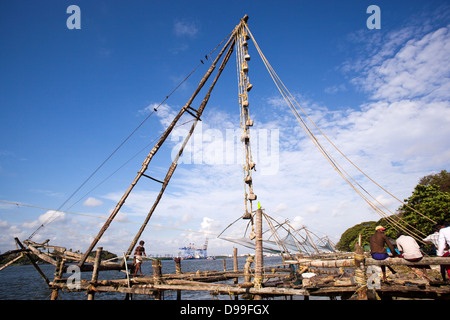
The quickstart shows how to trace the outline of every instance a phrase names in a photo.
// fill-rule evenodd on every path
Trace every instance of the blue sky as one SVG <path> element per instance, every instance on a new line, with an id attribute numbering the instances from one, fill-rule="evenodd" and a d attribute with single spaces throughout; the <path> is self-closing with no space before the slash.
<path id="1" fill-rule="evenodd" d="M 104 222 L 96 217 L 107 216 L 133 179 L 154 140 L 188 99 L 209 66 L 205 58 L 232 30 L 245 14 L 249 15 L 249 27 L 264 54 L 297 100 L 331 139 L 371 177 L 401 199 L 408 198 L 421 176 L 449 168 L 450 74 L 450 6 L 443 1 L 74 1 L 7 1 L 0 2 L 0 200 L 28 204 L 42 209 L 0 203 L 0 251 L 14 247 L 14 236 L 25 239 L 48 217 L 56 218 L 36 235 L 35 241 L 50 239 L 53 243 L 84 251 Z M 281 220 L 288 219 L 298 226 L 304 225 L 337 241 L 341 233 L 356 223 L 380 219 L 342 180 L 314 148 L 283 103 L 254 46 L 250 44 L 252 89 L 250 98 L 257 134 L 279 137 L 276 170 L 266 170 L 274 163 L 264 163 L 254 178 L 255 192 L 268 213 Z M 242 169 L 239 162 L 210 164 L 207 153 L 224 147 L 216 137 L 239 128 L 236 64 L 233 56 L 222 76 L 206 109 L 197 139 L 186 155 L 202 157 L 198 164 L 189 163 L 189 157 L 179 167 L 144 235 L 150 252 L 176 254 L 179 247 L 190 242 L 201 244 L 209 236 L 211 253 L 231 253 L 231 244 L 213 237 L 243 213 Z M 158 184 L 143 180 L 118 217 L 125 222 L 114 222 L 101 242 L 106 249 L 119 253 L 127 248 L 159 189 Z M 201 62 L 205 62 L 86 184 L 70 199 L 72 194 L 169 93 Z M 147 173 L 162 179 L 171 161 L 171 154 L 188 127 L 181 127 L 175 132 L 155 159 Z M 68 30 L 66 8 L 73 3 L 81 8 L 81 30 Z M 368 30 L 366 9 L 373 3 L 381 8 L 381 29 Z M 374 196 L 394 211 L 400 205 L 375 188 Z M 56 209 L 69 199 L 63 210 L 83 214 L 55 213 L 46 209 Z M 93 191 L 87 193 L 127 162 L 125 166 Z"/>

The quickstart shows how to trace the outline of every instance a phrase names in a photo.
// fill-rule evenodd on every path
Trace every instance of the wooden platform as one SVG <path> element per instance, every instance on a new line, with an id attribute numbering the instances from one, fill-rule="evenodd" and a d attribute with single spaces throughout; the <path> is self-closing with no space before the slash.
<path id="1" fill-rule="evenodd" d="M 163 275 L 160 260 L 151 260 L 153 274 L 140 277 L 131 277 L 128 272 L 133 268 L 131 263 L 103 261 L 100 259 L 102 248 L 97 248 L 96 258 L 88 257 L 87 262 L 78 271 L 92 273 L 91 280 L 79 280 L 74 287 L 73 280 L 66 272 L 68 267 L 75 265 L 83 255 L 68 251 L 61 247 L 24 241 L 28 248 L 23 247 L 23 254 L 33 253 L 42 260 L 55 265 L 55 276 L 52 282 L 43 276 L 46 283 L 53 293 L 52 299 L 57 299 L 59 289 L 67 293 L 81 291 L 87 292 L 89 299 L 94 299 L 95 294 L 107 292 L 136 295 L 146 295 L 153 299 L 161 299 L 167 290 L 176 291 L 178 300 L 183 298 L 182 291 L 210 292 L 211 297 L 218 295 L 228 295 L 238 299 L 260 299 L 281 296 L 289 297 L 299 296 L 305 299 L 315 296 L 345 299 L 393 299 L 397 298 L 422 299 L 450 299 L 450 283 L 441 281 L 439 266 L 450 264 L 450 257 L 425 257 L 419 262 L 413 263 L 400 258 L 393 258 L 380 261 L 369 258 L 361 254 L 351 253 L 310 257 L 301 257 L 286 259 L 279 266 L 266 267 L 261 270 L 261 281 L 257 281 L 252 255 L 248 258 L 244 268 L 237 269 L 237 249 L 233 253 L 233 270 L 226 270 L 225 263 L 223 270 L 213 270 L 182 273 L 182 261 L 178 259 L 174 260 L 176 273 Z M 124 279 L 98 280 L 98 273 L 105 270 L 125 270 Z M 395 274 L 388 272 L 388 282 L 380 282 L 378 270 L 380 265 L 387 265 L 395 269 Z M 428 270 L 429 280 L 414 272 L 413 269 L 421 269 L 425 266 L 437 266 Z"/>

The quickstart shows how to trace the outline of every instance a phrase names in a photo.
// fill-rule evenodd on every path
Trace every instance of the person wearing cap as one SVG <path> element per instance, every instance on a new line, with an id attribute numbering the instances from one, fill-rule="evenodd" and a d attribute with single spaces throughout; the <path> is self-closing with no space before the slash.
<path id="1" fill-rule="evenodd" d="M 392 244 L 384 233 L 386 229 L 382 226 L 377 226 L 375 229 L 375 233 L 371 236 L 369 240 L 371 255 L 373 259 L 380 260 L 384 260 L 390 257 L 387 252 L 385 246 L 386 244 L 395 257 L 397 255 L 393 245 Z M 387 282 L 386 275 L 386 266 L 383 265 L 381 266 L 383 278 L 383 282 Z M 393 269 L 389 267 L 389 268 L 394 274 L 395 272 Z"/>

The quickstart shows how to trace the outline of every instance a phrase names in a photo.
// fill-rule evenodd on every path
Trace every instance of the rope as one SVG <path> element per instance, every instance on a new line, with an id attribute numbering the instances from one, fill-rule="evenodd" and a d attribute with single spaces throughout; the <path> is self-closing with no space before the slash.
<path id="1" fill-rule="evenodd" d="M 343 179 L 367 202 L 369 206 L 386 219 L 386 221 L 396 229 L 402 229 L 407 233 L 414 235 L 418 240 L 423 242 L 419 237 L 405 227 L 382 211 L 380 207 L 376 205 L 367 197 L 362 193 L 366 194 L 382 207 L 390 211 L 349 175 L 329 153 L 322 145 L 306 123 L 295 107 L 296 104 L 306 117 L 330 144 L 354 167 L 376 185 L 388 194 L 430 221 L 434 222 L 435 221 L 427 217 L 396 197 L 378 184 L 350 160 L 319 128 L 298 103 L 283 83 L 274 70 L 262 52 L 253 35 L 246 24 L 245 27 L 250 35 L 255 46 L 264 64 L 276 86 L 287 104 L 309 137 L 319 150 Z M 423 233 L 407 223 L 402 219 L 398 217 L 399 220 L 410 227 L 416 230 L 417 233 Z M 357 187 L 361 189 L 360 191 Z"/>

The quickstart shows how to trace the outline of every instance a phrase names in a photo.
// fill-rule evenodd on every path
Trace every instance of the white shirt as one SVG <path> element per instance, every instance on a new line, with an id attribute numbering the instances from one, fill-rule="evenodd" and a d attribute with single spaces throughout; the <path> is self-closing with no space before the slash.
<path id="1" fill-rule="evenodd" d="M 445 249 L 446 245 L 449 245 L 450 247 L 450 227 L 448 227 L 440 229 L 439 233 L 438 244 L 438 250 L 437 255 L 439 256 L 443 256 Z"/>
<path id="2" fill-rule="evenodd" d="M 420 248 L 416 241 L 410 236 L 401 235 L 396 241 L 397 246 L 398 248 L 402 253 L 403 258 L 408 259 L 415 259 L 423 257 L 422 252 L 421 254 Z"/>
<path id="3" fill-rule="evenodd" d="M 434 245 L 436 249 L 438 248 L 438 244 L 439 232 L 433 232 L 435 233 L 428 235 L 425 239 L 424 237 L 423 241 L 430 242 Z"/>

